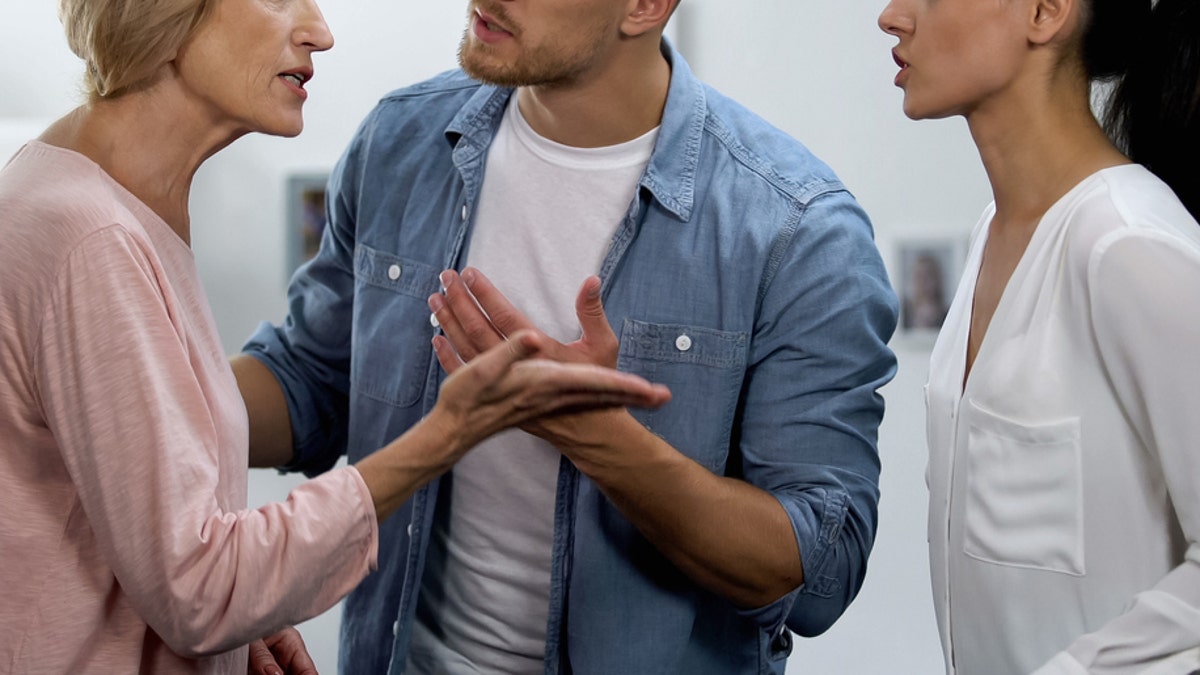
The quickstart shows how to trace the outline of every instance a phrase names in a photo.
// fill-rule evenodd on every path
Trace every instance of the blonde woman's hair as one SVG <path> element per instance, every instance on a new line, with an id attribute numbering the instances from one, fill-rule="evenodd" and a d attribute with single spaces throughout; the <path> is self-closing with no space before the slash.
<path id="1" fill-rule="evenodd" d="M 149 84 L 160 68 L 176 56 L 179 49 L 208 15 L 213 0 L 58 0 L 58 13 L 65 30 L 68 43 L 73 52 L 86 62 L 85 88 L 90 100 L 115 98 Z"/>

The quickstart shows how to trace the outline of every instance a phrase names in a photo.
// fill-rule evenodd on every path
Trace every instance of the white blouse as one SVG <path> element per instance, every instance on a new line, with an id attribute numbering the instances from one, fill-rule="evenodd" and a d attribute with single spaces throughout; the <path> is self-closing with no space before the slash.
<path id="1" fill-rule="evenodd" d="M 949 674 L 998 675 L 1024 673 L 1185 674 L 1200 669 L 1200 398 L 1194 389 L 1200 376 L 1200 228 L 1165 185 L 1141 166 L 1127 165 L 1100 171 L 1076 186 L 1045 214 L 1005 290 L 964 387 L 965 360 L 974 289 L 994 205 L 985 212 L 974 236 L 966 271 L 932 355 L 927 407 L 930 558 L 935 606 Z"/>

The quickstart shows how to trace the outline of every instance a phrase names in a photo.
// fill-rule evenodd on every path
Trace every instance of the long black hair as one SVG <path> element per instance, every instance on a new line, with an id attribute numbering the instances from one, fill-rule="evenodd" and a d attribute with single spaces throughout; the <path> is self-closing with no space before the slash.
<path id="1" fill-rule="evenodd" d="M 1115 143 L 1134 161 L 1147 167 L 1171 187 L 1193 216 L 1200 220 L 1200 0 L 1159 0 L 1150 11 L 1148 0 L 1092 0 L 1093 22 L 1089 37 L 1085 39 L 1084 52 L 1092 77 L 1120 76 L 1106 115 L 1105 126 Z M 1127 52 L 1127 57 L 1105 63 L 1099 54 L 1118 54 Z M 1128 50 L 1110 49 L 1118 38 L 1130 46 Z M 1114 17 L 1128 21 L 1123 28 L 1112 22 Z"/>

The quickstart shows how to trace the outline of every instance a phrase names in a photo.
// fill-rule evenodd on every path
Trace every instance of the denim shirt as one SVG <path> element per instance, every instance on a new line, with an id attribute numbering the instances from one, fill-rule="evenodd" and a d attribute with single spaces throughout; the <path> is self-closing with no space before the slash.
<path id="1" fill-rule="evenodd" d="M 839 617 L 860 589 L 876 530 L 879 464 L 876 441 L 884 406 L 878 391 L 896 372 L 888 345 L 898 310 L 866 216 L 834 174 L 802 145 L 697 80 L 679 54 L 663 43 L 673 69 L 669 94 L 656 147 L 600 271 L 606 313 L 620 339 L 618 368 L 670 386 L 674 399 L 658 411 L 633 410 L 639 422 L 712 472 L 745 480 L 777 497 L 791 519 L 805 574 L 804 585 L 768 606 L 747 611 L 701 588 L 667 561 L 569 461 L 562 461 L 557 488 L 545 673 L 783 674 L 793 632 L 810 637 L 824 631 Z M 313 475 L 329 469 L 343 453 L 354 463 L 403 433 L 433 407 L 443 374 L 430 346 L 434 328 L 425 299 L 440 289 L 438 273 L 464 262 L 488 148 L 512 93 L 451 72 L 386 96 L 366 119 L 330 178 L 329 220 L 319 254 L 291 280 L 288 315 L 281 326 L 262 325 L 245 348 L 272 369 L 286 392 L 296 444 L 292 468 Z M 346 599 L 341 632 L 340 670 L 353 675 L 403 672 L 440 481 L 433 481 L 380 527 L 379 569 Z"/>

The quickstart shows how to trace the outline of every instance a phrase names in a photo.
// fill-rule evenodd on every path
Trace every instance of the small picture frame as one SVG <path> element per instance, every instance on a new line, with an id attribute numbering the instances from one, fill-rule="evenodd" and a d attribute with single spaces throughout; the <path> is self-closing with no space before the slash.
<path id="1" fill-rule="evenodd" d="M 947 238 L 902 239 L 896 246 L 896 276 L 894 280 L 895 290 L 900 302 L 899 334 L 935 337 L 945 321 L 961 272 L 965 252 L 959 239 Z"/>
<path id="2" fill-rule="evenodd" d="M 329 173 L 325 172 L 307 172 L 290 175 L 287 179 L 286 197 L 287 201 L 286 215 L 287 221 L 287 249 L 288 255 L 286 272 L 289 277 L 302 265 L 314 257 L 318 251 L 326 223 L 326 192 Z"/>

